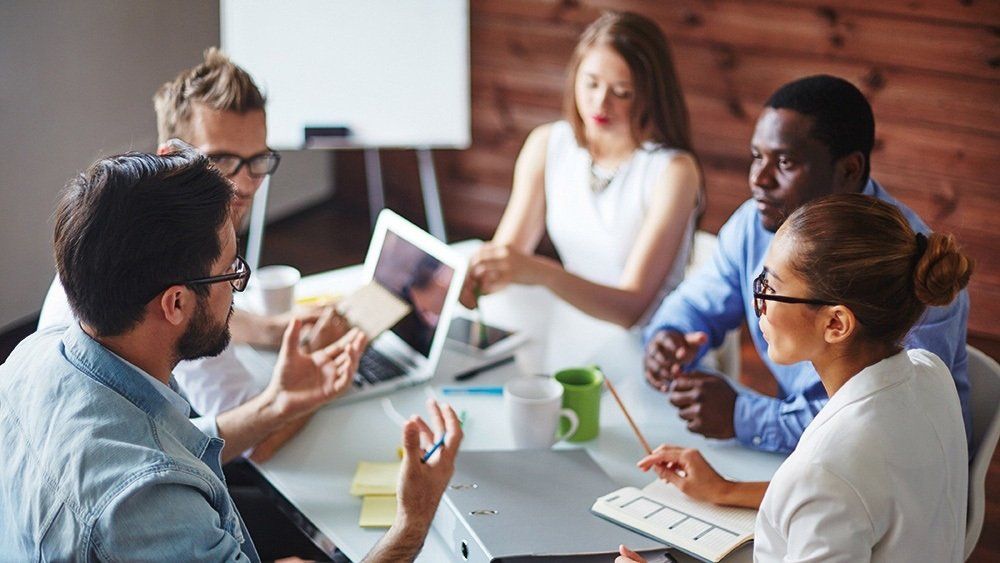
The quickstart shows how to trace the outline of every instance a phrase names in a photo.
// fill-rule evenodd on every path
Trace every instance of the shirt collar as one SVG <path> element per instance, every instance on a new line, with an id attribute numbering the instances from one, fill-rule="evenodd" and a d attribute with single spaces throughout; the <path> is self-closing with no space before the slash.
<path id="1" fill-rule="evenodd" d="M 801 442 L 816 429 L 820 427 L 840 410 L 849 405 L 864 399 L 882 390 L 906 381 L 913 375 L 912 365 L 907 351 L 903 350 L 893 355 L 863 369 L 848 380 L 830 399 L 804 431 Z"/>
<path id="2" fill-rule="evenodd" d="M 137 366 L 111 351 L 107 351 L 137 372 L 147 381 L 153 386 L 156 391 L 168 401 L 171 406 L 183 414 L 186 418 L 190 418 L 191 411 L 191 407 L 189 402 L 177 392 L 176 385 L 172 376 L 170 379 L 170 386 L 166 385 Z"/>
<path id="3" fill-rule="evenodd" d="M 122 396 L 176 437 L 195 456 L 203 458 L 213 441 L 187 419 L 190 407 L 185 401 L 186 409 L 178 409 L 170 395 L 157 388 L 157 383 L 169 393 L 176 395 L 173 391 L 116 355 L 92 338 L 76 323 L 72 323 L 64 333 L 62 341 L 67 359 L 85 375 Z M 143 376 L 136 378 L 136 371 Z"/>

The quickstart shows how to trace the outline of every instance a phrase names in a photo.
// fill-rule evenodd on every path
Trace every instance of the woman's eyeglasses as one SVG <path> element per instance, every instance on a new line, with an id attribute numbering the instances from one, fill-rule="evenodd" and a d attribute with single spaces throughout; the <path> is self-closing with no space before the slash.
<path id="1" fill-rule="evenodd" d="M 762 314 L 766 314 L 766 301 L 774 301 L 795 304 L 804 304 L 830 306 L 837 305 L 836 303 L 820 300 L 791 297 L 772 294 L 773 289 L 768 285 L 766 276 L 768 271 L 766 269 L 753 281 L 753 287 L 754 309 L 758 319 Z"/>

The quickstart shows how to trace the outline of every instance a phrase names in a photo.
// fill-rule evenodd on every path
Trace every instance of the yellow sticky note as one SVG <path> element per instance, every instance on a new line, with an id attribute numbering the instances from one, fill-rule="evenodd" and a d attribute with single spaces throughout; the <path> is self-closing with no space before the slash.
<path id="1" fill-rule="evenodd" d="M 400 462 L 370 462 L 362 461 L 358 463 L 357 469 L 351 484 L 350 494 L 356 496 L 379 495 L 395 495 L 400 466 Z"/>
<path id="2" fill-rule="evenodd" d="M 329 304 L 335 303 L 340 300 L 342 295 L 338 292 L 331 292 L 322 294 L 301 296 L 297 297 L 295 301 L 297 305 L 308 306 L 323 306 Z"/>
<path id="3" fill-rule="evenodd" d="M 359 526 L 363 527 L 386 528 L 391 527 L 394 521 L 396 513 L 397 503 L 395 495 L 369 495 L 363 497 L 361 511 L 359 519 Z"/>

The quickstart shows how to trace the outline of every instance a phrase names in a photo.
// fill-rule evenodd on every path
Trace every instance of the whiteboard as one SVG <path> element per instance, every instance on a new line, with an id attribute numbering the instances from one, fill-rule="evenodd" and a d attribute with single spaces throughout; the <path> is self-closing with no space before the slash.
<path id="1" fill-rule="evenodd" d="M 291 149 L 304 147 L 306 127 L 349 127 L 351 135 L 347 140 L 352 146 L 466 148 L 470 141 L 469 16 L 467 0 L 221 0 L 220 10 L 222 50 L 252 75 L 267 97 L 268 142 L 274 148 Z"/>

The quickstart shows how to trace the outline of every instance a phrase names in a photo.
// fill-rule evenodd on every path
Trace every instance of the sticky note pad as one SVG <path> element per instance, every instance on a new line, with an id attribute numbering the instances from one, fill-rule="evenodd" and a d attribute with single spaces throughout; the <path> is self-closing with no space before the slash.
<path id="1" fill-rule="evenodd" d="M 350 494 L 356 496 L 379 495 L 395 495 L 400 466 L 400 462 L 372 462 L 360 461 L 351 484 Z"/>
<path id="2" fill-rule="evenodd" d="M 387 528 L 391 527 L 394 521 L 396 513 L 397 503 L 395 495 L 369 495 L 363 497 L 359 523 L 360 527 Z"/>

